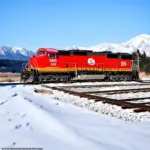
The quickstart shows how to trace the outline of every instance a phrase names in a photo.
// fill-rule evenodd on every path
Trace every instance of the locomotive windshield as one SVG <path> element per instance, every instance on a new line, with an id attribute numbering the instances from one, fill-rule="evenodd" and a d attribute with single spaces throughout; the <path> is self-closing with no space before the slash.
<path id="1" fill-rule="evenodd" d="M 40 49 L 37 53 L 37 55 L 41 56 L 39 55 L 45 55 L 47 53 L 45 51 L 41 49 L 41 51 Z"/>
<path id="2" fill-rule="evenodd" d="M 39 51 L 38 55 L 39 53 L 39 55 L 43 55 L 47 53 L 44 51 Z"/>

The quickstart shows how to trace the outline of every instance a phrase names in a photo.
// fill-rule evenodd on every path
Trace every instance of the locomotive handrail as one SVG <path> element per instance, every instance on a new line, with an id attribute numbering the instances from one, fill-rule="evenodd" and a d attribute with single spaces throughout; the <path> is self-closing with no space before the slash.
<path id="1" fill-rule="evenodd" d="M 73 63 L 73 62 L 64 62 L 64 64 L 67 64 L 67 66 L 69 66 L 73 64 L 74 66 L 69 67 L 69 70 L 70 70 L 70 68 L 75 68 L 75 70 L 78 70 L 78 68 L 82 68 L 83 70 L 86 70 L 88 68 L 86 67 L 87 63 Z M 102 69 L 102 71 L 104 71 L 104 63 L 96 63 L 96 65 L 95 66 L 89 66 L 89 68 L 91 68 L 91 70 L 99 70 L 100 67 Z M 80 65 L 78 66 L 78 65 Z M 79 66 L 81 66 L 79 67 Z"/>
<path id="2" fill-rule="evenodd" d="M 21 68 L 23 69 L 24 67 L 25 62 L 23 63 Z"/>
<path id="3" fill-rule="evenodd" d="M 30 63 L 28 62 L 24 62 L 22 65 L 22 69 L 27 68 L 27 65 Z"/>
<path id="4" fill-rule="evenodd" d="M 99 70 L 99 68 L 101 68 L 103 72 L 104 68 L 104 63 L 97 63 L 97 67 L 98 65 L 97 69 Z"/>
<path id="5" fill-rule="evenodd" d="M 24 68 L 25 62 L 22 64 L 22 70 Z"/>

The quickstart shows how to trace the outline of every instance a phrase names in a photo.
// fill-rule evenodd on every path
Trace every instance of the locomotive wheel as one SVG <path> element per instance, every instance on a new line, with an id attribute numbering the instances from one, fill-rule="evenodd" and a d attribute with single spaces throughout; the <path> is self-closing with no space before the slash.
<path id="1" fill-rule="evenodd" d="M 24 82 L 24 83 L 29 79 L 30 75 L 30 73 L 25 70 L 21 72 L 21 75 L 20 82 Z"/>
<path id="2" fill-rule="evenodd" d="M 126 77 L 126 81 L 132 81 L 132 77 L 130 75 L 126 75 L 125 79 Z"/>
<path id="3" fill-rule="evenodd" d="M 38 71 L 36 70 L 32 70 L 31 73 L 30 78 L 31 76 L 31 81 L 29 82 L 34 83 L 39 83 L 39 78 Z"/>
<path id="4" fill-rule="evenodd" d="M 117 81 L 117 76 L 115 75 L 110 75 L 110 81 L 114 82 Z"/>
<path id="5" fill-rule="evenodd" d="M 112 76 L 108 73 L 106 73 L 104 79 L 107 83 L 108 82 L 111 81 L 110 77 Z"/>
<path id="6" fill-rule="evenodd" d="M 124 75 L 120 75 L 120 81 L 124 81 L 125 79 Z"/>
<path id="7" fill-rule="evenodd" d="M 44 79 L 43 78 L 39 78 L 39 83 L 43 83 Z"/>

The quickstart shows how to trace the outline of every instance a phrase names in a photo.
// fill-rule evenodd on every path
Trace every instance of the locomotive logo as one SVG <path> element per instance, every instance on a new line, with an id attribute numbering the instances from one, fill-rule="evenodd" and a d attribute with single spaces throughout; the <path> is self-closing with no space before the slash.
<path id="1" fill-rule="evenodd" d="M 121 64 L 121 66 L 126 66 L 127 65 L 125 61 L 122 61 Z"/>
<path id="2" fill-rule="evenodd" d="M 89 58 L 88 61 L 89 66 L 90 65 L 94 65 L 95 64 L 95 60 L 93 58 Z"/>

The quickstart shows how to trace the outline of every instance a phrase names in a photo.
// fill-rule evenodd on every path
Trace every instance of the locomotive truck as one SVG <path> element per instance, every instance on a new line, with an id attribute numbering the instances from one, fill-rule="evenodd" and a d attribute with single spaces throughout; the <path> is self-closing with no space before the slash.
<path id="1" fill-rule="evenodd" d="M 91 76 L 91 75 L 95 78 L 96 76 L 103 75 L 104 79 L 104 80 L 111 81 L 134 81 L 139 79 L 139 76 L 134 57 L 130 54 L 126 53 L 115 53 L 107 51 L 101 52 L 94 52 L 90 50 L 59 50 L 52 48 L 39 48 L 37 51 L 35 56 L 30 57 L 28 64 L 26 64 L 23 68 L 21 72 L 21 79 L 25 82 L 31 81 L 32 82 L 36 83 L 40 82 L 59 81 L 68 81 L 72 79 L 78 78 L 82 76 Z"/>

